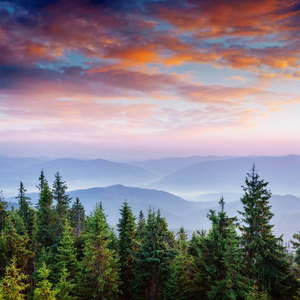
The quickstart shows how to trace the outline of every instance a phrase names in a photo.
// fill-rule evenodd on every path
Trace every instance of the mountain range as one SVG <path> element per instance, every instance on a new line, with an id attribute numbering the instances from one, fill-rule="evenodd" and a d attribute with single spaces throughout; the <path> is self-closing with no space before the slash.
<path id="1" fill-rule="evenodd" d="M 200 202 L 188 201 L 182 198 L 166 192 L 157 190 L 123 186 L 124 185 L 115 185 L 106 187 L 76 190 L 68 192 L 69 195 L 74 201 L 78 196 L 85 208 L 87 215 L 95 208 L 96 204 L 102 202 L 103 207 L 107 216 L 109 224 L 116 226 L 120 216 L 119 211 L 125 199 L 132 208 L 134 215 L 138 216 L 141 209 L 145 215 L 150 207 L 156 210 L 160 209 L 162 215 L 166 218 L 171 229 L 177 231 L 180 226 L 184 226 L 189 232 L 202 229 L 208 230 L 211 226 L 210 222 L 206 216 L 210 209 L 221 210 L 218 204 L 219 198 L 217 194 L 210 195 L 210 201 L 206 202 Z M 272 222 L 275 226 L 274 231 L 277 236 L 284 234 L 284 240 L 286 241 L 292 238 L 292 235 L 300 229 L 300 198 L 290 195 L 281 196 L 274 194 L 270 200 L 271 210 L 274 214 Z M 237 201 L 228 202 L 225 196 L 225 210 L 230 217 L 239 216 L 238 212 L 243 210 L 241 202 Z M 38 193 L 29 193 L 28 195 L 32 200 L 34 207 L 38 202 Z M 14 196 L 6 199 L 10 204 L 16 206 Z"/>
<path id="2" fill-rule="evenodd" d="M 209 156 L 196 156 L 184 158 L 176 157 L 163 159 L 124 163 L 105 160 L 101 159 L 89 160 L 70 158 L 53 159 L 47 158 L 11 158 L 0 156 L 0 187 L 6 196 L 13 195 L 18 188 L 19 182 L 23 182 L 28 191 L 35 192 L 41 170 L 43 169 L 50 183 L 54 178 L 53 174 L 59 171 L 70 189 L 84 189 L 94 187 L 104 187 L 110 185 L 121 184 L 130 186 L 157 189 L 167 191 L 181 196 L 187 199 L 198 200 L 203 194 L 220 193 L 242 193 L 241 187 L 244 183 L 246 175 L 254 163 L 259 174 L 265 181 L 270 182 L 269 187 L 273 193 L 282 195 L 289 194 L 300 196 L 300 156 L 295 155 L 287 156 L 253 156 L 249 157 Z"/>

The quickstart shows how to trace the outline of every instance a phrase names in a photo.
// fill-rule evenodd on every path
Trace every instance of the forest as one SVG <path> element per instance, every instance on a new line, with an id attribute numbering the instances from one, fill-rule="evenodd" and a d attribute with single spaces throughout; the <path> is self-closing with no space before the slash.
<path id="1" fill-rule="evenodd" d="M 199 220 L 199 229 L 189 238 L 183 226 L 176 232 L 169 230 L 167 221 L 160 212 L 150 208 L 147 212 L 140 211 L 138 216 L 133 215 L 131 208 L 125 199 L 120 211 L 120 217 L 116 229 L 109 225 L 106 218 L 105 209 L 99 201 L 90 215 L 86 216 L 84 207 L 79 198 L 71 199 L 67 193 L 67 185 L 58 171 L 51 186 L 41 170 L 38 183 L 39 199 L 35 208 L 26 195 L 26 187 L 20 182 L 17 199 L 19 207 L 8 210 L 6 201 L 0 193 L 0 300 L 16 300 L 27 299 L 42 300 L 137 299 L 159 300 L 166 299 L 300 299 L 300 232 L 295 228 L 293 244 L 295 254 L 288 253 L 283 246 L 282 237 L 276 237 L 273 232 L 271 207 L 269 202 L 271 195 L 267 182 L 260 178 L 253 166 L 246 177 L 241 200 L 244 209 L 235 217 L 228 217 L 224 198 L 220 198 L 218 211 L 210 210 L 207 216 L 212 225 L 208 232 L 201 230 L 201 224 Z"/>

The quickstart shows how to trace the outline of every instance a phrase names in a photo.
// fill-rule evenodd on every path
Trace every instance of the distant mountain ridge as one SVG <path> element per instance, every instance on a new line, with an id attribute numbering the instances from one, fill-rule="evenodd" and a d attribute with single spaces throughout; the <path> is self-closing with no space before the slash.
<path id="1" fill-rule="evenodd" d="M 18 188 L 21 180 L 30 193 L 34 191 L 42 168 L 50 185 L 54 178 L 53 174 L 59 171 L 63 179 L 71 190 L 91 188 L 95 186 L 102 187 L 118 184 L 129 186 L 158 189 L 177 194 L 185 198 L 192 199 L 187 194 L 198 195 L 210 193 L 240 193 L 247 173 L 255 162 L 260 177 L 270 183 L 269 187 L 273 193 L 284 195 L 289 193 L 300 197 L 300 155 L 289 155 L 287 156 L 251 156 L 247 157 L 213 156 L 172 157 L 159 160 L 149 160 L 129 163 L 115 162 L 102 159 L 88 160 L 69 158 L 54 159 L 40 158 L 7 158 L 0 155 L 0 187 L 6 196 L 13 195 Z"/>
<path id="2" fill-rule="evenodd" d="M 125 198 L 132 208 L 134 215 L 137 216 L 142 209 L 145 215 L 150 207 L 156 210 L 160 209 L 162 216 L 166 217 L 170 228 L 177 229 L 181 226 L 190 231 L 201 229 L 209 230 L 211 226 L 210 222 L 206 216 L 210 209 L 220 210 L 216 196 L 211 197 L 207 195 L 208 199 L 215 199 L 214 201 L 206 202 L 197 202 L 189 201 L 169 193 L 157 190 L 123 186 L 124 185 L 114 185 L 112 186 L 70 191 L 68 194 L 73 198 L 73 202 L 78 196 L 85 208 L 88 215 L 95 207 L 96 203 L 102 202 L 104 210 L 108 217 L 108 222 L 115 227 L 120 217 L 119 211 Z M 274 194 L 270 200 L 271 210 L 275 215 L 271 221 L 275 226 L 274 231 L 277 236 L 284 234 L 285 241 L 292 238 L 292 235 L 300 229 L 300 198 L 290 195 L 280 196 Z M 225 209 L 229 216 L 235 216 L 240 217 L 237 211 L 242 209 L 242 205 L 240 201 L 228 202 L 225 197 Z M 33 205 L 36 205 L 38 198 L 38 193 L 28 194 L 26 195 L 32 198 Z M 16 202 L 16 198 L 12 197 L 5 200 L 11 202 Z"/>
<path id="3" fill-rule="evenodd" d="M 47 179 L 51 183 L 54 178 L 53 174 L 60 172 L 64 181 L 66 181 L 70 189 L 86 188 L 94 186 L 105 186 L 115 184 L 140 185 L 148 184 L 156 179 L 155 175 L 141 168 L 123 163 L 110 161 L 101 159 L 89 160 L 83 160 L 67 158 L 43 160 L 45 161 L 23 158 L 23 163 L 19 163 L 20 158 L 8 158 L 5 168 L 0 168 L 0 189 L 7 193 L 11 194 L 18 189 L 20 180 L 24 183 L 25 187 L 30 191 L 34 191 L 41 171 L 43 169 Z M 5 162 L 1 158 L 0 165 Z"/>
<path id="4" fill-rule="evenodd" d="M 232 158 L 232 156 L 191 156 L 189 157 L 172 157 L 161 159 L 156 159 L 141 161 L 132 161 L 128 163 L 130 164 L 142 168 L 146 170 L 159 176 L 165 176 L 183 168 L 205 161 L 224 160 Z"/>
<path id="5" fill-rule="evenodd" d="M 186 167 L 166 176 L 153 184 L 152 187 L 166 190 L 172 192 L 179 192 L 186 191 L 190 192 L 197 191 L 204 193 L 217 192 L 240 192 L 240 188 L 244 183 L 246 175 L 254 163 L 261 178 L 270 183 L 269 187 L 274 193 L 281 194 L 291 194 L 300 195 L 300 156 L 296 155 L 290 155 L 279 157 L 240 157 L 221 160 L 205 161 Z"/>

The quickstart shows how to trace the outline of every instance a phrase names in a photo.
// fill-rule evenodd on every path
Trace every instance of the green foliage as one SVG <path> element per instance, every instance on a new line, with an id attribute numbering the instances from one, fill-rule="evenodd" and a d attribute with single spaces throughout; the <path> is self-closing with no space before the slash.
<path id="1" fill-rule="evenodd" d="M 194 284 L 193 263 L 194 257 L 188 253 L 188 249 L 189 245 L 187 239 L 187 234 L 182 226 L 177 234 L 176 247 L 176 255 L 172 260 L 170 264 L 170 276 L 167 285 L 167 295 L 168 299 L 198 299 L 193 297 L 194 291 Z"/>
<path id="2" fill-rule="evenodd" d="M 138 216 L 138 221 L 136 229 L 137 235 L 137 239 L 140 241 L 142 241 L 145 235 L 145 231 L 146 223 L 144 215 L 142 211 L 143 210 L 140 210 L 139 217 Z"/>
<path id="3" fill-rule="evenodd" d="M 52 290 L 52 284 L 48 281 L 47 277 L 48 279 L 50 272 L 47 268 L 45 263 L 43 263 L 41 268 L 37 271 L 38 275 L 38 281 L 36 289 L 35 287 L 34 293 L 33 300 L 55 300 L 56 291 Z"/>
<path id="4" fill-rule="evenodd" d="M 249 278 L 253 279 L 257 287 L 259 292 L 266 291 L 274 299 L 282 299 L 285 297 L 290 298 L 294 293 L 294 289 L 297 285 L 296 279 L 291 266 L 281 245 L 282 239 L 275 237 L 272 231 L 273 226 L 270 222 L 273 215 L 270 211 L 271 207 L 268 203 L 272 193 L 265 188 L 269 185 L 262 180 L 260 180 L 254 165 L 250 173 L 247 174 L 245 187 L 243 187 L 245 193 L 241 200 L 245 211 L 241 212 L 243 224 L 240 228 L 242 233 L 242 242 L 245 261 Z"/>
<path id="5" fill-rule="evenodd" d="M 293 246 L 294 250 L 295 248 L 296 250 L 294 261 L 299 267 L 300 263 L 300 233 L 299 231 L 293 235 L 293 239 L 294 237 L 295 241 L 292 240 L 291 242 Z"/>
<path id="6" fill-rule="evenodd" d="M 247 175 L 242 201 L 244 209 L 241 213 L 243 224 L 241 228 L 242 238 L 238 237 L 234 224 L 237 218 L 229 218 L 224 211 L 224 199 L 220 200 L 220 212 L 212 210 L 207 214 L 212 225 L 208 235 L 204 230 L 195 232 L 189 242 L 184 228 L 180 228 L 175 241 L 174 232 L 169 231 L 167 221 L 156 211 L 149 209 L 146 221 L 141 210 L 136 224 L 131 208 L 125 200 L 120 210 L 120 219 L 117 225 L 118 237 L 113 227 L 109 227 L 101 203 L 86 219 L 83 206 L 78 197 L 70 210 L 69 205 L 70 199 L 66 194 L 67 187 L 57 172 L 51 191 L 42 169 L 38 187 L 40 194 L 36 212 L 32 208 L 24 186 L 21 181 L 18 196 L 19 209 L 7 212 L 6 203 L 0 194 L 0 300 L 15 299 L 53 300 L 130 299 L 149 299 L 153 300 L 182 299 L 188 300 L 205 299 L 265 299 L 300 299 L 300 284 L 296 279 L 300 273 L 300 268 L 292 264 L 294 259 L 284 253 L 280 238 L 274 236 L 270 222 L 273 215 L 270 211 L 269 200 L 271 194 L 266 188 L 268 184 L 260 180 L 253 167 L 251 173 Z M 293 245 L 297 248 L 295 262 L 297 263 L 300 252 L 300 234 L 296 233 Z M 56 201 L 55 207 L 52 199 Z"/>
<path id="7" fill-rule="evenodd" d="M 58 171 L 55 175 L 55 180 L 54 180 L 52 188 L 53 198 L 56 202 L 56 211 L 58 215 L 58 219 L 59 221 L 64 220 L 68 215 L 69 205 L 72 198 L 71 198 L 66 194 L 67 186 L 65 181 L 62 181 L 62 178 Z M 62 225 L 60 221 L 61 229 L 60 227 L 60 234 L 62 231 Z"/>
<path id="8" fill-rule="evenodd" d="M 57 250 L 57 254 L 56 258 L 57 262 L 55 269 L 56 273 L 58 273 L 58 279 L 60 285 L 66 285 L 65 290 L 67 290 L 67 286 L 74 286 L 77 278 L 77 274 L 79 270 L 79 266 L 76 255 L 76 249 L 74 246 L 74 238 L 73 234 L 72 229 L 68 220 L 66 220 L 63 229 L 63 236 L 59 246 Z M 68 294 L 70 298 L 65 299 L 74 299 L 71 297 L 74 297 L 76 292 L 75 289 L 70 289 L 69 294 Z M 63 299 L 61 295 L 63 292 L 62 287 L 58 294 L 57 298 L 61 297 Z"/>
<path id="9" fill-rule="evenodd" d="M 104 212 L 100 203 L 87 220 L 86 230 L 84 235 L 85 239 L 84 256 L 82 263 L 81 274 L 80 280 L 83 299 L 118 299 L 120 281 L 119 277 L 118 258 L 114 250 L 110 249 L 108 246 L 110 241 L 109 238 L 109 230 Z"/>
<path id="10" fill-rule="evenodd" d="M 25 196 L 26 190 L 22 182 L 20 182 L 19 195 L 15 198 L 18 199 L 18 203 L 19 207 L 17 211 L 19 215 L 23 220 L 24 221 L 25 227 L 31 241 L 33 240 L 33 236 L 35 227 L 35 214 L 34 210 L 30 205 L 30 198 Z"/>
<path id="11" fill-rule="evenodd" d="M 60 276 L 58 284 L 57 284 L 55 289 L 56 293 L 56 299 L 59 300 L 75 300 L 78 298 L 74 296 L 73 295 L 72 291 L 74 291 L 75 281 L 71 279 L 66 267 L 63 267 L 60 272 Z"/>
<path id="12" fill-rule="evenodd" d="M 120 260 L 120 278 L 122 282 L 121 289 L 124 299 L 128 299 L 132 298 L 133 293 L 134 275 L 132 269 L 135 261 L 133 253 L 136 249 L 135 241 L 136 239 L 136 233 L 135 216 L 134 218 L 130 205 L 129 207 L 126 200 L 120 210 L 121 216 L 117 225 L 119 234 L 119 247 L 118 252 Z"/>
<path id="13" fill-rule="evenodd" d="M 21 270 L 17 268 L 16 264 L 16 260 L 17 259 L 13 258 L 10 264 L 6 267 L 5 276 L 1 282 L 0 283 L 0 299 L 7 300 L 21 300 L 26 299 L 26 295 L 24 293 L 28 286 L 29 285 L 24 283 L 28 276 L 27 276 L 21 272 Z"/>
<path id="14" fill-rule="evenodd" d="M 247 300 L 271 300 L 271 299 L 266 291 L 263 291 L 259 292 L 257 287 L 255 285 L 249 293 L 247 297 Z"/>
<path id="15" fill-rule="evenodd" d="M 221 207 L 221 211 L 217 213 L 214 210 L 210 210 L 208 217 L 212 224 L 212 228 L 207 236 L 200 238 L 196 248 L 200 262 L 199 263 L 201 274 L 199 278 L 208 299 L 233 299 L 240 298 L 245 299 L 249 289 L 249 283 L 247 278 L 241 274 L 244 267 L 240 248 L 239 247 L 239 240 L 233 224 L 236 218 L 229 218 L 224 211 L 224 207 L 225 203 L 222 197 L 219 203 Z"/>
<path id="16" fill-rule="evenodd" d="M 174 238 L 170 240 L 171 234 L 166 227 L 165 219 L 161 217 L 159 212 L 157 213 L 149 208 L 147 222 L 145 228 L 145 235 L 138 249 L 138 251 L 134 252 L 136 263 L 134 267 L 134 273 L 136 280 L 136 284 L 135 288 L 136 292 L 136 298 L 140 299 L 144 299 L 143 297 L 151 299 L 158 299 L 166 292 L 164 289 L 169 277 L 169 267 L 170 261 L 174 254 L 170 246 L 174 243 Z"/>
<path id="17" fill-rule="evenodd" d="M 56 221 L 53 209 L 52 208 L 53 201 L 53 197 L 47 182 L 41 183 L 42 188 L 40 192 L 40 195 L 37 207 L 36 218 L 36 226 L 35 239 L 38 252 L 44 247 L 48 252 L 49 248 L 57 247 L 58 239 L 56 232 Z"/>
<path id="18" fill-rule="evenodd" d="M 85 211 L 83 206 L 78 197 L 76 197 L 76 199 L 72 206 L 69 213 L 71 222 L 71 225 L 75 230 L 77 238 L 81 233 L 82 230 L 84 226 L 85 218 Z"/>
<path id="19" fill-rule="evenodd" d="M 27 232 L 25 231 L 23 221 L 17 216 L 13 210 L 10 215 L 7 216 L 4 229 L 1 231 L 0 238 L 0 276 L 3 275 L 5 268 L 14 256 L 15 258 L 16 264 L 24 273 L 27 269 L 28 261 L 34 256 L 29 246 L 29 238 Z M 18 233 L 15 225 L 19 225 L 19 232 L 22 231 L 22 233 Z M 17 219 L 20 223 L 16 222 Z"/>
<path id="20" fill-rule="evenodd" d="M 7 203 L 8 202 L 4 201 L 4 198 L 2 194 L 2 189 L 0 192 L 0 234 L 5 225 L 5 221 L 8 214 L 7 209 Z"/>

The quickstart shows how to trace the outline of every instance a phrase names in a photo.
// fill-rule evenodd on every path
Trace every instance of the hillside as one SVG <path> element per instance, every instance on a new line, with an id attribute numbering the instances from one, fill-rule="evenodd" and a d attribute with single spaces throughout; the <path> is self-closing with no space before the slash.
<path id="1" fill-rule="evenodd" d="M 178 229 L 180 226 L 184 226 L 189 232 L 200 229 L 204 229 L 208 230 L 212 226 L 206 216 L 210 209 L 219 210 L 217 194 L 207 195 L 207 202 L 199 202 L 187 201 L 184 199 L 167 192 L 156 190 L 131 187 L 120 185 L 114 185 L 102 188 L 94 188 L 70 191 L 68 194 L 74 199 L 78 196 L 85 207 L 87 215 L 91 212 L 97 203 L 102 202 L 105 212 L 108 216 L 108 222 L 116 227 L 116 225 L 120 216 L 119 211 L 125 198 L 132 208 L 134 214 L 138 216 L 140 209 L 147 215 L 147 211 L 150 207 L 156 210 L 160 209 L 162 215 L 166 217 L 170 228 Z M 281 196 L 279 195 L 273 195 L 270 201 L 274 215 L 272 222 L 275 226 L 274 231 L 277 236 L 284 234 L 284 240 L 291 239 L 293 234 L 300 229 L 300 198 L 290 195 Z M 225 208 L 229 216 L 239 216 L 238 211 L 242 210 L 242 205 L 240 201 L 230 201 L 225 198 Z M 37 203 L 38 193 L 28 194 L 34 205 Z M 5 199 L 10 202 L 16 202 L 15 197 Z"/>
<path id="2" fill-rule="evenodd" d="M 240 157 L 223 160 L 207 161 L 202 162 L 186 167 L 166 176 L 152 185 L 153 188 L 157 188 L 173 192 L 189 192 L 214 193 L 219 192 L 223 193 L 228 192 L 240 192 L 245 180 L 246 174 L 254 163 L 256 165 L 256 169 L 261 178 L 270 183 L 269 188 L 273 193 L 280 194 L 287 194 L 300 195 L 300 156 L 290 155 L 291 156 L 273 157 Z"/>

